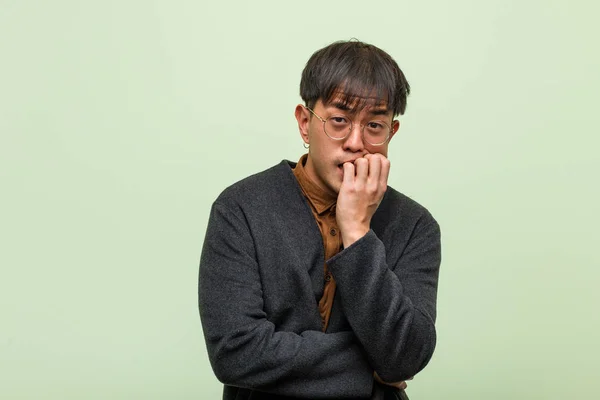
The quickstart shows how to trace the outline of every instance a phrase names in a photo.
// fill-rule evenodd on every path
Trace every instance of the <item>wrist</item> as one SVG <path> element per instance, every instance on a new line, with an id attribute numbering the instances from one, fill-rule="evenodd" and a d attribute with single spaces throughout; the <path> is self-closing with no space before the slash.
<path id="1" fill-rule="evenodd" d="M 346 232 L 342 231 L 342 241 L 345 249 L 347 248 L 357 241 L 363 237 L 369 232 L 370 228 L 368 227 L 360 227 L 362 228 L 357 228 Z"/>

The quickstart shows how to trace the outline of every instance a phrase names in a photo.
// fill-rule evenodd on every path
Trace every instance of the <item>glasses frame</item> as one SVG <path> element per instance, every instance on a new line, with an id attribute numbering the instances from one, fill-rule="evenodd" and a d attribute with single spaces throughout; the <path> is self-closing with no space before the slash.
<path id="1" fill-rule="evenodd" d="M 335 114 L 330 116 L 326 119 L 324 119 L 317 114 L 309 107 L 304 107 L 320 120 L 323 124 L 323 130 L 328 137 L 333 140 L 338 141 L 345 140 L 351 133 L 353 129 L 354 123 L 350 118 L 345 115 L 341 114 Z M 326 123 L 330 118 L 341 116 L 347 119 L 350 123 L 350 128 L 345 136 L 340 138 L 330 136 L 327 132 L 325 128 Z M 392 129 L 390 125 L 384 121 L 380 120 L 371 120 L 367 124 L 373 121 L 381 122 L 388 128 L 388 132 L 386 137 L 384 141 L 380 143 L 372 143 L 367 140 L 364 135 L 364 131 L 365 125 L 359 124 L 361 128 L 361 135 L 363 140 L 367 143 L 373 146 L 381 146 L 386 144 L 390 138 L 392 133 Z"/>

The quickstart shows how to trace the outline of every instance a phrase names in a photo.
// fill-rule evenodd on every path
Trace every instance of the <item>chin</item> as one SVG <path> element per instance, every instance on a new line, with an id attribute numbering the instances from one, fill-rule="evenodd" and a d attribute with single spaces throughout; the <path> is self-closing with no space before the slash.
<path id="1" fill-rule="evenodd" d="M 338 195 L 341 188 L 342 183 L 341 179 L 340 181 L 332 182 L 329 185 L 329 189 L 334 193 L 337 195 Z"/>

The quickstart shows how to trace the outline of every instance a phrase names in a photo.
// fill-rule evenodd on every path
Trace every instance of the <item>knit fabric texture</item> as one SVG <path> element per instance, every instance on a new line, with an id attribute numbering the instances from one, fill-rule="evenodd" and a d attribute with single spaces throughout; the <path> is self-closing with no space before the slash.
<path id="1" fill-rule="evenodd" d="M 322 236 L 310 208 L 292 172 L 295 163 L 285 160 L 277 165 L 234 184 L 223 191 L 212 206 L 200 262 L 199 289 L 199 309 L 209 359 L 216 377 L 225 384 L 223 399 L 370 399 L 381 388 L 373 381 L 374 370 L 385 382 L 398 382 L 414 376 L 426 366 L 433 354 L 436 341 L 435 321 L 438 278 L 441 256 L 439 225 L 426 209 L 413 200 L 389 187 L 371 222 L 371 230 L 363 237 L 328 260 L 324 259 Z M 338 284 L 327 332 L 323 332 L 318 303 L 323 294 L 323 265 L 325 261 Z"/>

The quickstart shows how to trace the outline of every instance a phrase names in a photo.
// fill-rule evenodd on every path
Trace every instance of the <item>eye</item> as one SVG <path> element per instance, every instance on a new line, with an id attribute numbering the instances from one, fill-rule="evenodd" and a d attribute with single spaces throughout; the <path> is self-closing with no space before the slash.
<path id="1" fill-rule="evenodd" d="M 346 117 L 342 116 L 332 116 L 328 119 L 330 120 L 332 124 L 340 125 L 344 125 L 348 124 L 348 120 Z"/>
<path id="2" fill-rule="evenodd" d="M 384 124 L 378 121 L 372 121 L 367 124 L 367 127 L 370 131 L 375 132 L 385 131 L 386 128 Z"/>

